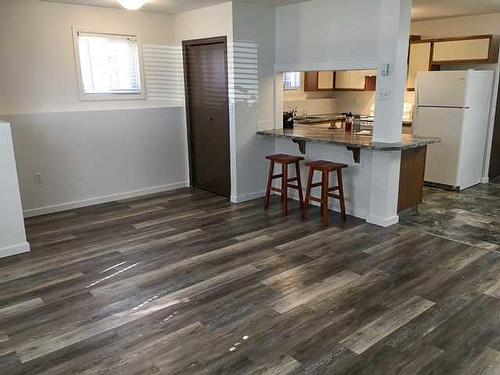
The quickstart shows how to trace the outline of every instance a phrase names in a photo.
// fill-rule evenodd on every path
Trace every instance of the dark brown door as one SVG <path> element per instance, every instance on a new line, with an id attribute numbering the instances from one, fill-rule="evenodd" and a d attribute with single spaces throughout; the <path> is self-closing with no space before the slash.
<path id="1" fill-rule="evenodd" d="M 489 178 L 492 179 L 496 177 L 500 176 L 500 88 L 499 86 L 498 93 L 496 111 L 494 126 L 492 143 L 490 160 L 489 171 Z"/>
<path id="2" fill-rule="evenodd" d="M 188 127 L 191 185 L 225 196 L 230 196 L 229 122 L 227 71 L 227 46 L 226 37 L 183 42 L 186 91 L 186 104 Z"/>

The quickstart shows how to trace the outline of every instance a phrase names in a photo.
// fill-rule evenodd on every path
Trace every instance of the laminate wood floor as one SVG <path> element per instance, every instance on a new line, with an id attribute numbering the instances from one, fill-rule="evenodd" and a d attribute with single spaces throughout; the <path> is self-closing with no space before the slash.
<path id="1" fill-rule="evenodd" d="M 33 253 L 0 260 L 0 374 L 440 374 L 500 374 L 500 252 L 466 245 L 400 225 L 383 229 L 350 217 L 345 225 L 334 212 L 328 229 L 320 226 L 318 209 L 311 212 L 312 221 L 304 225 L 294 201 L 289 217 L 282 218 L 276 199 L 270 211 L 264 212 L 262 199 L 234 206 L 222 198 L 200 190 L 186 189 L 29 219 L 25 222 Z"/>

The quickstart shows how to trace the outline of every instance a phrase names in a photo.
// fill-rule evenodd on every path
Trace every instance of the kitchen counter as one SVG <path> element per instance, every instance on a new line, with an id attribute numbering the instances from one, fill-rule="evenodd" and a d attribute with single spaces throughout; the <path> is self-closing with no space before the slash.
<path id="1" fill-rule="evenodd" d="M 439 138 L 417 136 L 409 134 L 403 134 L 401 143 L 389 143 L 373 142 L 372 135 L 359 135 L 348 133 L 341 129 L 328 129 L 304 125 L 296 125 L 294 129 L 274 129 L 257 131 L 257 135 L 284 138 L 288 138 L 295 142 L 309 142 L 328 143 L 346 146 L 352 148 L 366 149 L 380 151 L 392 151 L 403 150 L 421 147 L 440 142 Z"/>
<path id="2" fill-rule="evenodd" d="M 339 114 L 320 114 L 318 115 L 314 115 L 299 117 L 295 118 L 295 123 L 300 124 L 316 124 L 320 123 L 340 121 L 340 120 L 345 119 L 345 115 Z M 361 121 L 365 123 L 369 123 L 373 124 L 374 120 L 373 116 L 362 116 Z M 412 120 L 406 119 L 402 119 L 402 125 L 407 127 L 412 126 Z"/>
<path id="3" fill-rule="evenodd" d="M 349 165 L 345 173 L 345 186 L 349 186 L 346 195 L 348 209 L 352 215 L 366 219 L 372 223 L 385 226 L 397 223 L 397 212 L 413 210 L 422 202 L 426 155 L 428 145 L 441 142 L 439 138 L 426 137 L 403 133 L 401 142 L 395 143 L 386 143 L 374 142 L 371 134 L 364 135 L 347 133 L 342 129 L 330 129 L 326 126 L 296 124 L 294 129 L 275 129 L 256 131 L 260 137 L 271 137 L 275 139 L 275 153 L 298 155 L 298 151 L 307 160 L 329 160 Z M 381 197 L 379 193 L 370 195 L 366 191 L 378 191 L 385 183 L 388 187 L 388 195 Z M 303 173 L 307 173 L 307 168 L 303 167 Z M 389 212 L 393 207 L 396 212 Z M 376 214 L 378 209 L 383 214 Z M 395 173 L 398 168 L 400 173 Z"/>

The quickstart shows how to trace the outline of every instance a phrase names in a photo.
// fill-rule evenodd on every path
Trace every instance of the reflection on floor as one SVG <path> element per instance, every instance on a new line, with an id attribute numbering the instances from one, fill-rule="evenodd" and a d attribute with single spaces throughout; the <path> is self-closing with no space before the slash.
<path id="1" fill-rule="evenodd" d="M 290 215 L 283 218 L 276 200 L 269 212 L 264 211 L 262 199 L 233 206 L 223 198 L 198 190 L 182 190 L 27 219 L 27 230 L 33 253 L 0 260 L 0 374 L 90 375 L 207 374 L 333 374 L 337 375 L 446 374 L 499 374 L 500 368 L 500 253 L 474 247 L 423 232 L 415 228 L 398 225 L 384 229 L 353 218 L 342 224 L 337 213 L 331 213 L 331 226 L 325 229 L 319 222 L 319 209 L 312 209 L 310 222 L 303 224 L 297 203 L 292 201 Z"/>
<path id="2" fill-rule="evenodd" d="M 412 214 L 401 219 L 403 225 L 415 226 L 423 231 L 477 247 L 490 250 L 498 250 L 500 246 L 500 177 L 487 184 L 481 184 L 464 190 L 459 193 L 433 188 L 425 188 L 424 204 L 419 207 L 418 213 Z"/>

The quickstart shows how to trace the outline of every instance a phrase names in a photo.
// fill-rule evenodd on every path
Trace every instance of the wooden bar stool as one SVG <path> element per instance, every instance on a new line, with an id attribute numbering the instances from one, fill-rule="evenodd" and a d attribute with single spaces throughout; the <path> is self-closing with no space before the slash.
<path id="1" fill-rule="evenodd" d="M 266 155 L 266 159 L 270 160 L 270 165 L 265 204 L 265 209 L 267 210 L 269 206 L 271 193 L 273 191 L 277 192 L 281 194 L 281 198 L 283 214 L 285 217 L 288 213 L 288 188 L 296 189 L 299 193 L 300 207 L 303 208 L 303 197 L 301 180 L 300 175 L 300 167 L 299 162 L 304 159 L 302 157 L 282 154 Z M 292 178 L 288 178 L 288 166 L 291 164 L 295 164 L 296 173 L 296 177 Z M 272 186 L 272 181 L 277 178 L 281 178 L 281 188 L 276 188 Z M 275 164 L 280 164 L 282 168 L 282 173 L 280 174 L 274 175 L 274 168 Z M 296 186 L 289 183 L 293 182 L 298 181 Z"/>
<path id="2" fill-rule="evenodd" d="M 341 217 L 344 222 L 346 219 L 346 215 L 342 175 L 342 169 L 347 167 L 347 165 L 323 160 L 307 162 L 305 165 L 309 167 L 309 171 L 305 202 L 303 210 L 303 220 L 307 220 L 309 206 L 311 201 L 319 202 L 321 206 L 322 221 L 325 226 L 328 225 L 329 216 L 328 211 L 328 202 L 329 196 L 340 200 Z M 337 172 L 338 185 L 333 187 L 329 187 L 329 182 L 330 172 Z M 312 197 L 311 192 L 312 188 L 318 187 L 321 186 L 321 198 Z M 322 173 L 322 182 L 313 183 L 314 171 L 318 171 Z M 333 191 L 338 191 L 338 194 L 334 194 Z"/>

